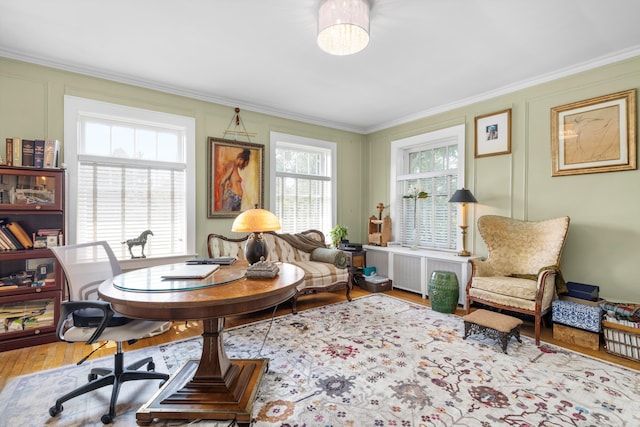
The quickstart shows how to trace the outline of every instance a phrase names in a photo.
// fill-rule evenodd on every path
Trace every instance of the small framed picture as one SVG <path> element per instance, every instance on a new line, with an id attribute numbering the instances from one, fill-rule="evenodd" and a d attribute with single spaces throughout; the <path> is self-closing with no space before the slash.
<path id="1" fill-rule="evenodd" d="M 551 108 L 552 176 L 559 176 L 630 170 L 636 169 L 636 90 L 632 89 Z"/>
<path id="2" fill-rule="evenodd" d="M 475 117 L 475 158 L 485 157 L 511 153 L 511 109 L 507 109 L 502 111 Z"/>

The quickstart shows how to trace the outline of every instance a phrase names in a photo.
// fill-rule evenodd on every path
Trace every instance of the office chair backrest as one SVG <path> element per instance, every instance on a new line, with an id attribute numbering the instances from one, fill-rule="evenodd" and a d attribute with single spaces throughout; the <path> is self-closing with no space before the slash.
<path id="1" fill-rule="evenodd" d="M 50 248 L 63 268 L 67 281 L 69 301 L 93 300 L 98 299 L 98 287 L 103 281 L 121 273 L 121 269 L 114 253 L 106 241 L 94 242 L 54 247 Z"/>

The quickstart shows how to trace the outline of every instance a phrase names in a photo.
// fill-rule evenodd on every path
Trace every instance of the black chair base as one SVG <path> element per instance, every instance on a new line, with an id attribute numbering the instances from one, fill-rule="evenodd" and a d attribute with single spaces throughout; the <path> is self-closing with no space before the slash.
<path id="1" fill-rule="evenodd" d="M 121 384 L 125 382 L 135 380 L 141 380 L 158 379 L 162 380 L 160 387 L 169 378 L 169 374 L 159 373 L 154 371 L 155 365 L 152 358 L 148 357 L 138 361 L 126 367 L 123 367 L 124 354 L 121 350 L 121 343 L 118 343 L 118 350 L 114 356 L 114 369 L 100 368 L 93 368 L 88 376 L 89 382 L 57 399 L 55 405 L 49 409 L 49 413 L 52 417 L 63 411 L 63 403 L 73 398 L 89 392 L 109 385 L 113 385 L 110 402 L 109 411 L 101 417 L 101 421 L 105 424 L 111 423 L 115 417 L 115 409 Z M 137 370 L 147 364 L 147 371 L 143 371 Z"/>

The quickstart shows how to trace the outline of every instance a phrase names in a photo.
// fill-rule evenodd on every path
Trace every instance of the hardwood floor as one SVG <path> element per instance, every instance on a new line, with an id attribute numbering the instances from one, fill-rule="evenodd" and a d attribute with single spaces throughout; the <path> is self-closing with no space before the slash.
<path id="1" fill-rule="evenodd" d="M 61 342 L 13 350 L 0 353 L 0 390 L 11 377 L 76 363 L 99 345 L 88 346 L 83 344 L 72 344 Z M 175 322 L 168 332 L 154 337 L 142 340 L 131 346 L 124 344 L 124 351 L 134 350 L 147 346 L 152 346 L 200 335 L 202 330 L 200 321 L 190 321 L 188 322 Z M 640 370 L 640 363 L 606 353 L 601 343 L 600 350 L 592 350 L 556 341 L 552 336 L 552 327 L 547 327 L 542 330 L 541 340 L 551 343 L 610 362 Z M 344 291 L 332 293 L 323 293 L 315 295 L 302 297 L 298 302 L 298 310 L 302 311 L 311 308 L 345 300 Z M 226 319 L 226 326 L 230 327 L 272 317 L 273 309 L 271 309 L 245 315 L 230 317 Z M 392 296 L 416 303 L 429 306 L 429 299 L 423 300 L 420 295 L 400 290 L 392 290 L 384 293 Z M 112 355 L 115 350 L 115 344 L 109 343 L 98 351 L 91 357 L 95 358 Z M 285 315 L 291 313 L 290 303 L 285 303 L 278 307 L 276 316 Z M 533 324 L 525 322 L 522 328 L 522 334 L 533 338 Z M 353 287 L 352 296 L 356 298 L 370 293 L 358 287 Z M 463 309 L 459 308 L 455 314 L 461 316 L 465 314 Z"/>

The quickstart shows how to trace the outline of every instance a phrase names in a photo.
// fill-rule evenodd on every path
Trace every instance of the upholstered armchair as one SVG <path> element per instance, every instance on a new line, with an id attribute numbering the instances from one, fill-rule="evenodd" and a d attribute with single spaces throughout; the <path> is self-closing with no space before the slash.
<path id="1" fill-rule="evenodd" d="M 531 315 L 535 320 L 535 337 L 536 345 L 540 345 L 540 334 L 541 322 L 551 308 L 552 301 L 557 298 L 557 294 L 566 292 L 566 287 L 560 272 L 561 253 L 567 236 L 570 218 L 563 217 L 539 221 L 525 221 L 494 215 L 488 215 L 478 218 L 478 230 L 488 249 L 487 260 L 470 260 L 472 267 L 472 273 L 467 285 L 467 313 L 469 313 L 473 302 L 484 304 L 498 309 Z"/>

